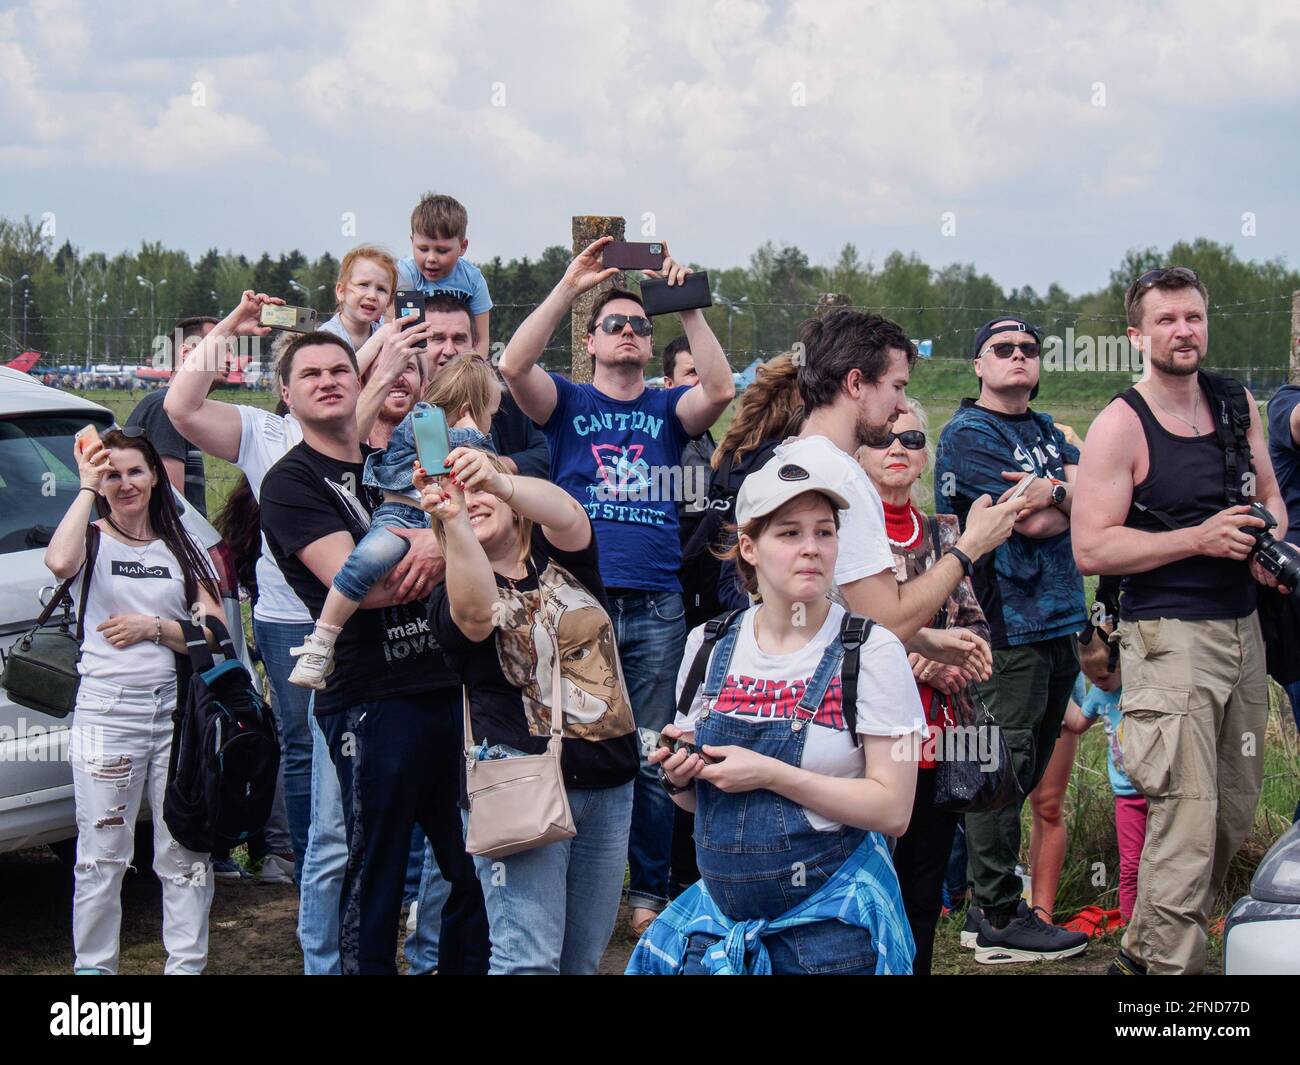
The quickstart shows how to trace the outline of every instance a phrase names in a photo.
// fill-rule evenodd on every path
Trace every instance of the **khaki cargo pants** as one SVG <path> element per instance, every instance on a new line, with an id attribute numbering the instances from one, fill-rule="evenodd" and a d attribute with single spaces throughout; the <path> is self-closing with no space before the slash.
<path id="1" fill-rule="evenodd" d="M 1126 773 L 1149 803 L 1146 840 L 1142 851 L 1135 909 L 1123 939 L 1123 950 L 1147 967 L 1151 974 L 1199 974 L 1205 969 L 1207 918 L 1231 861 L 1251 829 L 1262 783 L 1268 694 L 1263 645 L 1256 614 L 1237 620 L 1190 621 L 1159 619 L 1119 623 L 1123 693 L 1118 736 Z"/>

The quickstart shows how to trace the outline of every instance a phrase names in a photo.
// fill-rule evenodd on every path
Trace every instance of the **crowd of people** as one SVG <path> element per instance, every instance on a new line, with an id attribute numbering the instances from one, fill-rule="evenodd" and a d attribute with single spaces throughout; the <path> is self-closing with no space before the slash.
<path id="1" fill-rule="evenodd" d="M 409 973 L 594 973 L 615 934 L 634 942 L 628 973 L 930 973 L 940 913 L 967 906 L 962 942 L 986 965 L 1074 957 L 1090 940 L 1054 922 L 1065 840 L 1060 811 L 1080 732 L 1103 720 L 1115 803 L 1125 935 L 1113 973 L 1200 973 L 1211 907 L 1259 801 L 1268 694 L 1255 588 L 1279 582 L 1254 556 L 1257 500 L 1276 516 L 1279 540 L 1300 516 L 1300 389 L 1282 389 L 1270 408 L 1268 442 L 1252 396 L 1239 448 L 1220 429 L 1225 380 L 1198 371 L 1208 349 L 1209 293 L 1188 269 L 1151 270 L 1130 285 L 1124 310 L 1149 372 L 1097 415 L 1084 441 L 1030 404 L 1040 387 L 1041 331 L 1015 316 L 992 319 L 971 339 L 975 389 L 934 441 L 926 410 L 905 394 L 917 354 L 902 327 L 878 315 L 843 309 L 803 323 L 792 352 L 762 366 L 718 441 L 710 432 L 736 397 L 727 356 L 699 309 L 679 312 L 683 335 L 663 349 L 664 388 L 645 387 L 656 327 L 636 292 L 611 287 L 600 238 L 576 256 L 554 290 L 512 334 L 496 367 L 488 360 L 491 300 L 481 272 L 467 260 L 467 212 L 451 197 L 429 195 L 412 212 L 410 257 L 363 244 L 342 259 L 335 315 L 315 331 L 277 340 L 278 411 L 213 398 L 232 340 L 269 334 L 260 311 L 281 298 L 249 291 L 225 319 L 184 319 L 171 386 L 145 398 L 123 427 L 77 453 L 82 488 L 49 544 L 49 569 L 90 583 L 72 749 L 79 834 L 73 924 L 76 972 L 115 973 L 121 885 L 141 796 L 150 793 L 169 973 L 201 972 L 215 877 L 244 875 L 228 855 L 191 854 L 172 841 L 154 803 L 167 771 L 182 620 L 213 599 L 205 557 L 180 527 L 173 492 L 203 511 L 205 454 L 233 463 L 245 478 L 220 515 L 252 605 L 252 633 L 278 720 L 283 753 L 275 806 L 249 853 L 299 892 L 298 934 L 306 974 L 394 973 L 404 909 Z M 1012 800 L 964 809 L 950 795 L 945 736 L 972 729 L 991 720 Z M 585 329 L 594 380 L 580 384 L 540 367 L 542 352 L 583 295 L 595 291 Z M 436 409 L 445 417 L 452 449 L 441 466 L 423 467 L 415 420 Z M 1021 807 L 1033 804 L 1032 899 L 1022 897 Z M 395 317 L 397 290 L 423 294 L 423 320 Z M 683 466 L 700 471 L 707 498 L 681 492 Z M 678 286 L 690 272 L 670 255 L 657 275 Z M 1119 593 L 1085 601 L 1085 574 Z M 919 505 L 925 473 L 933 473 L 935 514 Z"/>

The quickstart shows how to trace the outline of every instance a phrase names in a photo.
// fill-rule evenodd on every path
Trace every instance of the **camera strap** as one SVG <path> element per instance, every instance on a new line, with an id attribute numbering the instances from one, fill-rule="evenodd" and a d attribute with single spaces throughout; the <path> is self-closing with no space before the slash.
<path id="1" fill-rule="evenodd" d="M 1198 370 L 1198 378 L 1210 397 L 1216 435 L 1225 457 L 1225 496 L 1230 506 L 1249 504 L 1252 493 L 1245 492 L 1247 477 L 1252 468 L 1252 457 L 1248 434 L 1251 420 L 1250 403 L 1245 388 L 1235 379 Z"/>

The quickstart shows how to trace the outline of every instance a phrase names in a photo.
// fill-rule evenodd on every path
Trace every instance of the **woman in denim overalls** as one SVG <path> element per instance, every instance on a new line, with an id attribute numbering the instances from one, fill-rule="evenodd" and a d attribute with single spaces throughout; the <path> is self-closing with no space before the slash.
<path id="1" fill-rule="evenodd" d="M 828 600 L 837 554 L 838 510 L 848 506 L 842 496 L 801 467 L 772 463 L 746 480 L 737 501 L 739 540 L 733 551 L 745 588 L 762 601 L 723 629 L 709 657 L 696 714 L 690 717 L 691 691 L 682 696 L 678 721 L 694 723 L 694 734 L 670 725 L 664 735 L 675 741 L 652 754 L 676 803 L 696 813 L 696 854 L 702 880 L 666 912 L 642 941 L 645 955 L 680 957 L 680 968 L 632 965 L 628 971 L 822 973 L 910 972 L 913 945 L 883 834 L 901 835 L 910 814 L 916 771 L 909 755 L 898 758 L 900 733 L 920 726 L 920 709 L 890 697 L 888 715 L 900 725 L 886 736 L 875 718 L 860 734 L 866 775 L 850 777 L 803 769 L 808 743 L 817 740 L 826 759 L 831 745 L 849 742 L 812 719 L 842 668 L 845 628 L 827 623 L 844 612 Z M 779 692 L 758 709 L 749 693 L 750 714 L 722 712 L 717 705 L 734 706 L 743 678 L 729 678 L 729 668 L 747 622 L 762 654 L 784 657 L 808 648 L 810 639 L 823 639 L 821 655 L 792 711 L 778 712 Z M 903 646 L 882 630 L 873 647 L 874 656 L 897 654 L 898 691 L 915 693 Z M 815 828 L 810 813 L 830 828 Z"/>

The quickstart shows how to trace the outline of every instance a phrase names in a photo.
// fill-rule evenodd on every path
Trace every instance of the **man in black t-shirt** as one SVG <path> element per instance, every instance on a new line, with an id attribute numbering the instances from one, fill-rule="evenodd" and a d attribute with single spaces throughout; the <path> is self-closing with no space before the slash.
<path id="1" fill-rule="evenodd" d="M 461 743 L 459 682 L 430 631 L 423 603 L 378 586 L 370 593 L 336 638 L 334 671 L 325 690 L 316 694 L 315 711 L 339 775 L 350 854 L 341 905 L 340 950 L 343 973 L 394 973 L 397 924 L 413 825 L 421 824 L 452 892 L 443 913 L 440 959 L 441 972 L 486 972 L 488 926 L 473 866 L 465 852 L 457 801 Z M 268 471 L 261 491 L 262 529 L 288 584 L 317 617 L 334 576 L 369 526 L 370 510 L 381 500 L 361 482 L 365 456 L 372 450 L 359 443 L 355 414 L 359 385 L 352 349 L 333 335 L 314 333 L 296 339 L 282 355 L 278 372 L 282 396 L 302 426 L 304 440 Z"/>
<path id="2" fill-rule="evenodd" d="M 199 513 L 206 517 L 206 483 L 203 453 L 178 432 L 164 409 L 166 387 L 147 393 L 126 419 L 126 427 L 141 427 L 162 457 L 171 483 Z M 164 369 L 179 367 L 185 358 L 217 324 L 217 320 L 209 317 L 192 317 L 177 321 L 171 338 L 178 346 L 174 364 Z M 225 379 L 218 374 L 213 386 Z"/>

